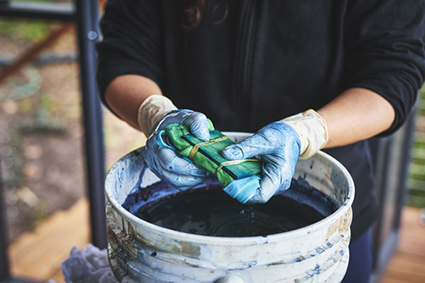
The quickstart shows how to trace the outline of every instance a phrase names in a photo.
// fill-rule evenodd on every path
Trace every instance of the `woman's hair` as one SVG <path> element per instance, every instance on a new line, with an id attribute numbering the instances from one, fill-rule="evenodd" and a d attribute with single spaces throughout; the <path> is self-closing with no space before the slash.
<path id="1" fill-rule="evenodd" d="M 212 15 L 221 4 L 223 1 L 200 0 L 186 0 L 186 6 L 184 10 L 184 15 L 185 15 L 183 23 L 183 27 L 188 30 L 192 29 L 200 23 L 202 14 L 204 12 L 208 2 L 216 2 L 211 11 Z M 224 21 L 228 13 L 228 7 L 226 2 L 225 10 L 223 17 L 219 20 L 214 22 L 215 24 L 219 24 Z"/>

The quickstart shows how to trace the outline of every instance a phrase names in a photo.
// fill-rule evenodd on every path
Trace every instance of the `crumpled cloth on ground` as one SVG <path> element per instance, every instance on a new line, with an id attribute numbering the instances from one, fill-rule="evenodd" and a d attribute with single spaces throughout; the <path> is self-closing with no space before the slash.
<path id="1" fill-rule="evenodd" d="M 101 250 L 91 244 L 88 244 L 87 248 L 80 250 L 75 246 L 72 249 L 69 258 L 62 262 L 61 266 L 65 279 L 66 283 L 118 283 L 117 279 L 115 278 L 109 264 L 106 249 Z"/>

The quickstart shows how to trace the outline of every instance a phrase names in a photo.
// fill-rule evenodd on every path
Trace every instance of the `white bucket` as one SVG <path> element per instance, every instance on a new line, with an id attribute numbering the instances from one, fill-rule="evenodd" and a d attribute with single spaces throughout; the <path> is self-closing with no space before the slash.
<path id="1" fill-rule="evenodd" d="M 107 198 L 108 252 L 110 263 L 115 275 L 120 282 L 206 282 L 225 283 L 317 282 L 336 283 L 341 281 L 346 271 L 349 257 L 348 243 L 350 239 L 351 207 L 354 196 L 354 184 L 347 170 L 337 160 L 322 152 L 317 153 L 312 159 L 298 161 L 294 178 L 303 177 L 314 187 L 332 198 L 339 206 L 336 212 L 322 220 L 306 227 L 288 232 L 266 236 L 246 237 L 218 237 L 195 235 L 163 228 L 147 222 L 135 216 L 121 206 L 133 188 L 152 184 L 160 180 L 147 168 L 139 182 L 140 174 L 146 166 L 141 153 L 145 148 L 140 148 L 124 156 L 113 165 L 106 176 L 105 189 Z M 237 141 L 247 137 L 247 133 L 225 133 L 231 138 Z"/>

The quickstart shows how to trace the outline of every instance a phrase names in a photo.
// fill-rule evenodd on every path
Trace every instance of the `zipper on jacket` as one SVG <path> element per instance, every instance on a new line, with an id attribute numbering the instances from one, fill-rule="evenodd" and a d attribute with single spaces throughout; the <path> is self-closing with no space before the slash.
<path id="1" fill-rule="evenodd" d="M 239 81 L 238 95 L 240 104 L 238 127 L 240 129 L 245 129 L 250 125 L 246 125 L 251 111 L 252 111 L 251 106 L 252 100 L 251 84 L 250 77 L 252 73 L 252 64 L 254 41 L 254 35 L 256 24 L 256 11 L 257 1 L 254 0 L 249 1 L 245 11 L 246 15 L 246 19 L 243 23 L 242 37 L 240 46 L 241 50 L 240 56 Z"/>

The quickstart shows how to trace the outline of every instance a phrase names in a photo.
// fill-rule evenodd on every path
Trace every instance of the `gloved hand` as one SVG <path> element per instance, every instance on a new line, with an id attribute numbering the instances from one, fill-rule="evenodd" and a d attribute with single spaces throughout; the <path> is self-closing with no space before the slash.
<path id="1" fill-rule="evenodd" d="M 312 156 L 327 143 L 328 136 L 326 122 L 313 110 L 308 111 L 290 117 L 283 120 L 272 123 L 264 127 L 252 136 L 237 144 L 225 148 L 222 153 L 223 157 L 230 160 L 237 160 L 259 156 L 263 162 L 262 177 L 259 187 L 254 194 L 251 192 L 244 192 L 242 193 L 254 195 L 248 200 L 248 203 L 266 203 L 272 196 L 289 188 L 298 158 L 306 159 Z"/>
<path id="2" fill-rule="evenodd" d="M 168 125 L 174 123 L 180 123 L 186 126 L 193 135 L 199 139 L 205 141 L 209 141 L 209 134 L 207 118 L 204 114 L 190 110 L 178 110 L 167 97 L 157 95 L 152 95 L 143 102 L 139 109 L 138 121 L 142 130 L 148 138 L 145 151 L 145 160 L 151 171 L 156 174 L 159 178 L 182 190 L 195 186 L 203 182 L 209 175 L 208 171 L 197 166 L 191 162 L 179 157 L 175 151 L 169 148 L 160 146 L 157 142 L 157 135 Z"/>

